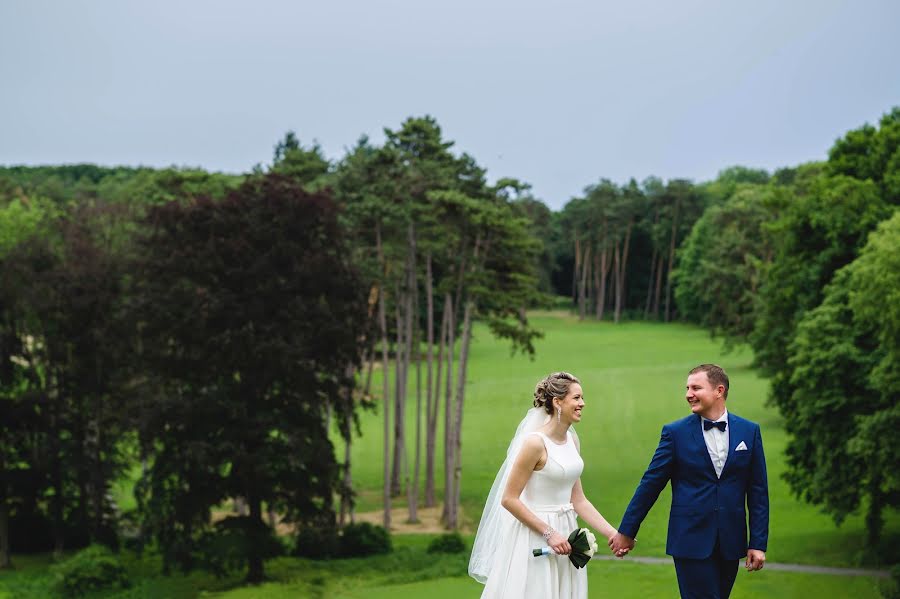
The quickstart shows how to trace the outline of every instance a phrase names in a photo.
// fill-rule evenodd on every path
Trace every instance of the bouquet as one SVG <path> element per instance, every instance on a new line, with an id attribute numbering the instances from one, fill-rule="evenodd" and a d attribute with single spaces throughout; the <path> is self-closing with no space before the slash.
<path id="1" fill-rule="evenodd" d="M 583 568 L 599 548 L 594 534 L 586 528 L 573 530 L 568 539 L 573 551 L 567 557 L 576 568 Z M 532 550 L 533 556 L 537 557 L 545 555 L 556 554 L 550 546 L 545 547 Z"/>

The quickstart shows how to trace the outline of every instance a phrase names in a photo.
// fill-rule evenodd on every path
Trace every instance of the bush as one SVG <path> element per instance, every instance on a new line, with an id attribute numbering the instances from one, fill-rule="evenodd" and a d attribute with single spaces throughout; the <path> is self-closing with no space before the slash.
<path id="1" fill-rule="evenodd" d="M 94 590 L 116 588 L 126 588 L 130 586 L 130 581 L 124 567 L 117 556 L 104 546 L 92 545 L 76 554 L 53 568 L 54 584 L 56 591 L 66 597 L 77 597 Z"/>
<path id="2" fill-rule="evenodd" d="M 359 557 L 378 554 L 390 553 L 392 549 L 391 539 L 387 530 L 383 527 L 364 522 L 345 526 L 339 538 L 339 557 Z"/>
<path id="3" fill-rule="evenodd" d="M 340 552 L 339 535 L 334 527 L 326 527 L 306 526 L 299 529 L 294 550 L 295 556 L 311 559 L 329 559 L 338 556 Z"/>
<path id="4" fill-rule="evenodd" d="M 437 537 L 430 542 L 427 549 L 427 553 L 464 553 L 467 549 L 466 545 L 460 534 L 456 532 L 452 532 Z"/>
<path id="5" fill-rule="evenodd" d="M 200 565 L 218 577 L 222 577 L 233 571 L 246 568 L 250 554 L 261 556 L 264 560 L 283 555 L 284 548 L 271 529 L 264 523 L 246 516 L 226 518 L 216 524 L 214 529 L 200 538 L 197 548 L 197 556 Z"/>
<path id="6" fill-rule="evenodd" d="M 890 569 L 891 578 L 885 581 L 879 582 L 879 590 L 881 595 L 886 599 L 900 599 L 900 564 L 896 564 Z"/>
<path id="7" fill-rule="evenodd" d="M 53 526 L 51 521 L 45 514 L 38 512 L 17 512 L 10 517 L 9 524 L 10 550 L 14 553 L 24 553 L 29 554 L 49 552 L 54 550 Z M 69 549 L 80 549 L 89 546 L 89 534 L 86 526 L 73 521 L 67 521 L 64 526 L 63 535 L 64 546 Z"/>

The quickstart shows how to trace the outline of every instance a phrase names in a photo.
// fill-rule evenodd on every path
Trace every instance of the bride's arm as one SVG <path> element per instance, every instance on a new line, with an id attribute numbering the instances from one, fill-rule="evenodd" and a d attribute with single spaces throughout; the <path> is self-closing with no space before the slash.
<path id="1" fill-rule="evenodd" d="M 581 482 L 579 478 L 573 487 L 571 501 L 577 514 L 590 526 L 609 540 L 619 532 L 612 526 L 608 522 L 585 496 Z M 576 435 L 575 440 L 576 447 L 580 454 L 580 443 Z"/>
<path id="2" fill-rule="evenodd" d="M 612 526 L 607 521 L 586 497 L 579 479 L 575 484 L 572 491 L 572 503 L 577 514 L 583 520 L 591 527 L 609 540 L 617 533 L 617 530 Z"/>
<path id="3" fill-rule="evenodd" d="M 549 527 L 547 523 L 539 518 L 521 501 L 520 496 L 523 491 L 535 468 L 543 456 L 545 449 L 542 441 L 537 435 L 529 435 L 524 441 L 523 445 L 511 469 L 503 495 L 501 505 L 520 521 L 538 534 L 543 535 Z M 557 554 L 568 554 L 572 551 L 567 539 L 559 531 L 553 531 L 548 540 L 548 544 Z"/>

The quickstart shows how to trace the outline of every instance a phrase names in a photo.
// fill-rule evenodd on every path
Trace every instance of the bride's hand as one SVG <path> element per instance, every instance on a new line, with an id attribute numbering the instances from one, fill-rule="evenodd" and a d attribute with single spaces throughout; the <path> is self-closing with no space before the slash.
<path id="1" fill-rule="evenodd" d="M 571 546 L 567 539 L 559 533 L 554 531 L 548 540 L 548 544 L 557 554 L 564 555 L 569 555 L 572 550 Z"/>
<path id="2" fill-rule="evenodd" d="M 612 529 L 611 533 L 607 536 L 607 537 L 608 544 L 611 548 L 614 537 L 618 534 L 618 530 L 616 529 Z"/>

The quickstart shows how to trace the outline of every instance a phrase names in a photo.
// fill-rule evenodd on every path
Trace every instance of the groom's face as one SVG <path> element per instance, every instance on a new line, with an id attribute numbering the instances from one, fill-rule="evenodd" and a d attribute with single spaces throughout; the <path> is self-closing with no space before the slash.
<path id="1" fill-rule="evenodd" d="M 692 412 L 708 419 L 718 418 L 724 410 L 724 399 L 721 390 L 714 387 L 708 379 L 706 372 L 699 372 L 688 376 L 686 387 L 686 399 L 690 406 Z"/>

